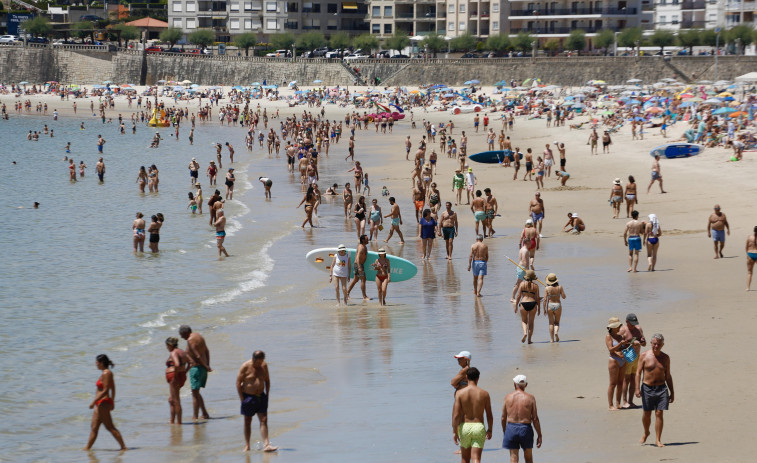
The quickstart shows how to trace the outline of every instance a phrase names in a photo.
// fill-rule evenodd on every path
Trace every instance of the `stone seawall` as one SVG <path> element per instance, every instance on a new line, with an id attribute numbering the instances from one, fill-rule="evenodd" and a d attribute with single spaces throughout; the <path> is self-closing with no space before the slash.
<path id="1" fill-rule="evenodd" d="M 538 78 L 547 83 L 561 85 L 582 85 L 592 79 L 601 79 L 610 84 L 622 84 L 635 77 L 649 84 L 664 78 L 676 78 L 685 82 L 722 79 L 732 80 L 737 76 L 754 70 L 757 66 L 757 56 L 727 56 L 719 58 L 716 77 L 714 57 L 674 57 L 670 62 L 658 57 L 635 58 L 631 57 L 605 58 L 601 57 L 484 59 L 470 60 L 393 60 L 353 62 L 348 67 L 357 67 L 366 81 L 380 76 L 383 86 L 440 84 L 461 85 L 467 80 L 476 79 L 489 86 L 500 80 Z M 313 81 L 320 80 L 323 85 L 351 85 L 354 77 L 346 65 L 334 60 L 286 60 L 229 56 L 187 56 L 163 54 L 146 55 L 145 84 L 155 84 L 160 80 L 188 80 L 201 85 L 247 85 L 255 81 L 281 84 L 296 81 L 302 86 L 313 85 Z M 141 53 L 129 51 L 112 52 L 58 49 L 53 47 L 0 47 L 0 83 L 27 81 L 36 83 L 54 80 L 66 84 L 96 84 L 106 80 L 139 84 L 142 73 L 143 57 Z"/>

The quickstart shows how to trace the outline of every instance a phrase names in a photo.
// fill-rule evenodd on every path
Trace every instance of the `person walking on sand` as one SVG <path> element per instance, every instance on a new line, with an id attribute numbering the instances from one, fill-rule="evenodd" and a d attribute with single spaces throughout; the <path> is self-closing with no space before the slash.
<path id="1" fill-rule="evenodd" d="M 351 257 L 344 244 L 340 244 L 337 249 L 337 253 L 334 256 L 330 267 L 331 271 L 329 277 L 329 283 L 332 283 L 335 277 L 334 285 L 336 293 L 337 306 L 341 306 L 340 287 L 341 286 L 345 304 L 347 304 L 349 299 L 349 293 L 347 287 L 351 266 Z"/>
<path id="2" fill-rule="evenodd" d="M 476 297 L 481 297 L 481 290 L 484 282 L 484 278 L 487 274 L 488 252 L 488 246 L 483 242 L 484 236 L 480 234 L 476 237 L 476 241 L 471 247 L 471 251 L 469 257 L 468 271 L 472 271 L 473 277 L 473 292 Z"/>
<path id="3" fill-rule="evenodd" d="M 515 463 L 519 462 L 519 451 L 523 448 L 523 455 L 526 463 L 533 463 L 533 458 L 532 454 L 534 442 L 534 429 L 537 434 L 536 447 L 540 449 L 542 442 L 542 433 L 534 396 L 524 391 L 528 384 L 526 375 L 518 375 L 513 378 L 514 391 L 506 395 L 503 408 L 501 421 L 504 434 L 503 443 L 503 448 L 508 449 L 510 454 L 510 462 Z"/>
<path id="4" fill-rule="evenodd" d="M 469 385 L 455 393 L 452 424 L 453 430 L 453 441 L 461 447 L 461 462 L 466 463 L 480 463 L 485 440 L 490 440 L 492 436 L 493 418 L 489 393 L 477 385 L 480 375 L 479 370 L 475 367 L 470 367 L 465 374 Z M 488 424 L 484 425 L 484 413 Z"/>
<path id="5" fill-rule="evenodd" d="M 456 213 L 452 209 L 452 203 L 448 201 L 445 205 L 446 209 L 442 214 L 439 223 L 440 230 L 439 234 L 444 238 L 445 244 L 447 256 L 446 255 L 447 260 L 451 260 L 451 256 L 453 249 L 453 242 L 458 233 L 458 218 Z"/>
<path id="6" fill-rule="evenodd" d="M 486 202 L 482 195 L 481 190 L 476 190 L 475 194 L 475 198 L 472 202 L 470 209 L 474 216 L 475 222 L 475 234 L 478 235 L 479 233 L 479 224 L 483 222 L 483 232 L 486 233 Z"/>
<path id="7" fill-rule="evenodd" d="M 561 300 L 566 298 L 564 288 L 560 285 L 556 275 L 553 273 L 549 273 L 546 278 L 547 285 L 545 289 L 545 293 L 543 309 L 549 320 L 549 330 L 550 342 L 559 342 L 559 331 L 562 309 Z"/>
<path id="8" fill-rule="evenodd" d="M 386 297 L 389 283 L 391 280 L 391 270 L 390 263 L 386 256 L 386 251 L 383 247 L 378 250 L 378 258 L 373 262 L 372 266 L 376 273 L 375 281 L 377 286 L 379 302 L 381 306 L 386 306 Z"/>
<path id="9" fill-rule="evenodd" d="M 674 390 L 670 367 L 670 357 L 661 350 L 664 345 L 664 338 L 662 334 L 657 333 L 652 336 L 651 343 L 651 349 L 641 354 L 635 378 L 636 397 L 642 399 L 643 416 L 642 421 L 644 433 L 639 443 L 645 443 L 650 433 L 651 413 L 655 412 L 656 447 L 664 447 L 661 438 L 663 427 L 663 414 L 669 404 L 674 402 Z"/>
<path id="10" fill-rule="evenodd" d="M 635 182 L 635 179 L 632 175 L 628 177 L 628 182 L 625 188 L 625 196 L 626 204 L 627 218 L 630 218 L 630 214 L 634 209 L 634 205 L 638 203 L 637 194 L 637 186 Z"/>
<path id="11" fill-rule="evenodd" d="M 620 334 L 626 342 L 630 343 L 636 354 L 636 360 L 626 363 L 622 388 L 622 403 L 621 408 L 637 408 L 633 401 L 634 396 L 635 376 L 638 364 L 638 359 L 641 347 L 646 346 L 646 340 L 637 317 L 634 313 L 629 313 L 626 317 L 626 323 L 620 329 Z"/>
<path id="12" fill-rule="evenodd" d="M 384 218 L 391 218 L 391 226 L 389 234 L 384 241 L 385 243 L 389 241 L 393 235 L 395 231 L 396 231 L 400 239 L 400 244 L 404 244 L 404 238 L 402 233 L 400 229 L 400 225 L 402 225 L 402 220 L 399 206 L 397 205 L 394 197 L 390 197 L 389 200 L 391 207 L 390 213 L 384 216 Z"/>
<path id="13" fill-rule="evenodd" d="M 599 136 L 597 132 L 595 126 L 589 136 L 589 138 L 587 144 L 590 144 L 590 154 L 595 155 L 599 154 L 598 153 L 598 146 L 597 148 Z"/>
<path id="14" fill-rule="evenodd" d="M 518 254 L 519 258 L 519 262 L 516 266 L 516 282 L 514 285 L 510 302 L 515 305 L 516 299 L 516 295 L 521 283 L 525 280 L 526 271 L 529 266 L 529 255 L 528 247 L 524 244 L 522 244 Z"/>
<path id="15" fill-rule="evenodd" d="M 659 237 L 661 236 L 662 232 L 658 218 L 655 214 L 648 214 L 649 221 L 644 225 L 644 235 L 642 240 L 645 245 L 647 250 L 648 266 L 648 271 L 655 271 L 655 268 L 657 260 L 657 254 L 659 247 Z"/>
<path id="16" fill-rule="evenodd" d="M 461 169 L 456 169 L 455 174 L 453 177 L 453 181 L 452 190 L 456 195 L 456 200 L 455 205 L 461 204 L 462 193 L 465 182 L 465 178 L 462 173 Z"/>
<path id="17" fill-rule="evenodd" d="M 271 445 L 268 435 L 267 413 L 270 390 L 270 377 L 267 363 L 265 361 L 265 353 L 260 350 L 253 352 L 252 359 L 243 363 L 236 378 L 236 388 L 241 404 L 241 413 L 244 417 L 244 436 L 246 445 L 243 451 L 248 452 L 250 448 L 251 426 L 253 417 L 257 414 L 260 424 L 260 431 L 264 446 L 263 452 L 275 452 L 278 448 Z"/>
<path id="18" fill-rule="evenodd" d="M 95 397 L 88 407 L 94 410 L 92 417 L 90 435 L 86 447 L 82 450 L 90 450 L 97 438 L 100 425 L 104 425 L 113 436 L 119 444 L 121 450 L 128 450 L 119 431 L 113 423 L 111 413 L 115 406 L 116 389 L 113 375 L 110 369 L 114 366 L 106 354 L 101 354 L 96 357 L 95 366 L 103 372 L 96 383 L 97 391 Z"/>
<path id="19" fill-rule="evenodd" d="M 225 229 L 226 219 L 225 214 L 223 209 L 218 209 L 216 212 L 216 219 L 214 225 L 216 228 L 216 236 L 219 259 L 220 261 L 222 254 L 229 258 L 229 255 L 224 247 L 224 243 L 226 235 Z"/>
<path id="20" fill-rule="evenodd" d="M 520 306 L 520 311 L 522 323 L 523 336 L 521 340 L 522 343 L 528 340 L 528 344 L 532 344 L 532 337 L 534 330 L 534 321 L 536 316 L 540 314 L 540 302 L 539 285 L 535 283 L 536 277 L 534 270 L 530 269 L 525 272 L 524 280 L 518 287 L 515 303 L 514 313 L 518 313 L 518 306 Z"/>
<path id="21" fill-rule="evenodd" d="M 754 266 L 757 261 L 757 226 L 755 226 L 753 230 L 753 235 L 748 236 L 746 242 L 747 264 L 747 286 L 746 290 L 750 291 L 752 277 L 753 271 Z"/>
<path id="22" fill-rule="evenodd" d="M 719 204 L 714 205 L 714 212 L 709 216 L 707 228 L 708 237 L 712 238 L 714 246 L 715 255 L 714 259 L 723 258 L 723 250 L 725 242 L 726 233 L 730 236 L 730 228 L 725 214 L 721 212 Z"/>
<path id="23" fill-rule="evenodd" d="M 206 387 L 207 377 L 208 373 L 213 371 L 210 365 L 210 355 L 209 350 L 203 337 L 198 333 L 194 333 L 189 325 L 180 325 L 179 332 L 181 338 L 187 341 L 187 346 L 186 353 L 189 358 L 189 363 L 190 367 L 189 372 L 190 384 L 192 392 L 193 402 L 193 420 L 198 420 L 199 413 L 202 412 L 202 418 L 208 420 L 210 417 L 205 407 L 204 400 L 200 393 L 200 389 Z"/>
<path id="24" fill-rule="evenodd" d="M 617 317 L 611 317 L 608 321 L 607 330 L 608 332 L 605 339 L 606 347 L 609 352 L 608 368 L 609 374 L 609 383 L 607 396 L 609 409 L 612 411 L 621 409 L 621 404 L 623 389 L 623 382 L 625 373 L 626 361 L 621 351 L 631 345 L 623 337 L 620 332 L 622 324 Z"/>
<path id="25" fill-rule="evenodd" d="M 625 244 L 628 248 L 629 252 L 629 267 L 627 272 L 631 272 L 636 273 L 639 259 L 639 254 L 642 247 L 642 238 L 641 236 L 645 228 L 646 223 L 638 221 L 639 212 L 635 210 L 632 213 L 632 220 L 627 223 L 625 229 L 623 237 Z"/>
<path id="26" fill-rule="evenodd" d="M 650 192 L 651 188 L 655 181 L 659 181 L 659 185 L 661 193 L 667 193 L 663 188 L 663 178 L 661 172 L 660 163 L 659 165 L 660 156 L 656 155 L 654 159 L 651 171 L 651 180 L 646 193 Z"/>
<path id="27" fill-rule="evenodd" d="M 169 393 L 170 423 L 182 425 L 182 409 L 181 404 L 180 391 L 187 379 L 187 370 L 189 362 L 189 358 L 184 350 L 178 348 L 179 340 L 175 337 L 168 337 L 165 342 L 166 347 L 169 352 L 169 357 L 166 363 L 165 377 L 169 387 Z"/>
<path id="28" fill-rule="evenodd" d="M 545 207 L 544 202 L 541 198 L 541 192 L 535 192 L 535 198 L 530 201 L 529 206 L 529 212 L 533 223 L 535 227 L 538 227 L 538 231 L 539 237 L 542 237 L 542 231 L 543 221 L 545 214 Z"/>
<path id="29" fill-rule="evenodd" d="M 301 226 L 304 229 L 305 224 L 309 223 L 311 228 L 315 227 L 312 222 L 313 210 L 316 200 L 313 186 L 312 185 L 308 187 L 305 195 L 300 203 L 297 207 L 298 209 L 304 203 L 305 205 L 304 210 L 306 214 L 306 217 Z"/>
<path id="30" fill-rule="evenodd" d="M 528 247 L 529 253 L 530 268 L 534 270 L 535 252 L 540 246 L 540 236 L 534 225 L 533 219 L 528 218 L 525 223 L 525 226 L 522 232 L 520 240 L 520 246 L 526 245 Z"/>
<path id="31" fill-rule="evenodd" d="M 619 216 L 623 199 L 623 189 L 620 178 L 615 178 L 612 185 L 609 200 L 611 204 L 613 211 L 613 219 L 617 219 Z"/>
<path id="32" fill-rule="evenodd" d="M 367 259 L 368 252 L 367 245 L 369 241 L 367 236 L 364 233 L 360 238 L 359 243 L 356 249 L 355 257 L 353 263 L 353 279 L 347 290 L 348 298 L 354 286 L 360 281 L 360 286 L 364 301 L 371 300 L 366 293 L 366 282 L 365 263 Z"/>

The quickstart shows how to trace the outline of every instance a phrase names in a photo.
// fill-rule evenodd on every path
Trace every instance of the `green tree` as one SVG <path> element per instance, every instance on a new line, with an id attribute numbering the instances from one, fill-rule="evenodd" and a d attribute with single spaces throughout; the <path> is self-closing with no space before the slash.
<path id="1" fill-rule="evenodd" d="M 331 36 L 329 40 L 329 44 L 331 48 L 340 50 L 343 58 L 345 49 L 349 48 L 352 42 L 349 36 L 346 32 L 341 31 Z M 312 48 L 317 48 L 316 46 Z"/>
<path id="2" fill-rule="evenodd" d="M 248 32 L 236 36 L 234 40 L 235 45 L 239 48 L 243 48 L 245 51 L 245 56 L 249 56 L 249 48 L 254 47 L 257 42 L 257 37 L 255 33 Z"/>
<path id="3" fill-rule="evenodd" d="M 486 47 L 491 50 L 499 54 L 507 50 L 511 47 L 511 42 L 507 34 L 497 34 L 489 37 L 486 42 Z"/>
<path id="4" fill-rule="evenodd" d="M 169 44 L 169 48 L 173 48 L 176 43 L 181 40 L 184 34 L 183 29 L 174 27 L 170 27 L 160 33 L 159 37 L 162 42 L 166 42 Z"/>
<path id="5" fill-rule="evenodd" d="M 295 36 L 291 33 L 286 32 L 284 33 L 279 33 L 271 35 L 270 40 L 271 46 L 275 49 L 284 49 L 289 50 L 295 42 Z"/>
<path id="6" fill-rule="evenodd" d="M 573 50 L 582 51 L 586 46 L 586 36 L 585 31 L 578 29 L 571 31 L 565 42 L 565 47 L 569 50 Z"/>
<path id="7" fill-rule="evenodd" d="M 631 27 L 623 30 L 618 36 L 618 42 L 619 46 L 630 48 L 634 48 L 637 47 L 637 42 L 641 43 L 642 39 L 642 29 L 639 27 Z"/>
<path id="8" fill-rule="evenodd" d="M 452 39 L 450 44 L 453 49 L 467 52 L 474 49 L 476 46 L 476 39 L 470 33 L 466 32 L 466 33 L 456 37 Z"/>
<path id="9" fill-rule="evenodd" d="M 594 37 L 593 41 L 595 48 L 599 48 L 604 50 L 604 54 L 607 55 L 610 48 L 614 43 L 615 38 L 613 30 L 607 29 L 603 29 Z"/>
<path id="10" fill-rule="evenodd" d="M 395 50 L 400 52 L 407 47 L 410 46 L 410 40 L 406 33 L 401 30 L 397 30 L 393 35 L 386 40 L 385 45 L 391 50 Z"/>
<path id="11" fill-rule="evenodd" d="M 305 50 L 311 50 L 325 46 L 326 40 L 324 36 L 321 32 L 315 30 L 311 30 L 299 35 L 296 39 L 296 44 L 298 49 Z"/>
<path id="12" fill-rule="evenodd" d="M 40 36 L 46 36 L 50 33 L 51 29 L 50 23 L 48 19 L 42 16 L 37 16 L 33 18 L 22 23 L 21 26 L 26 32 L 31 34 L 35 37 Z"/>
<path id="13" fill-rule="evenodd" d="M 754 41 L 755 31 L 751 26 L 745 25 L 738 25 L 726 31 L 725 37 L 727 42 L 732 43 L 736 42 L 737 39 L 740 39 L 740 47 L 739 54 L 743 54 L 745 47 Z M 722 43 L 722 36 L 721 41 Z"/>
<path id="14" fill-rule="evenodd" d="M 139 39 L 141 35 L 139 29 L 133 26 L 128 26 L 124 24 L 120 24 L 116 27 L 120 30 L 120 38 L 125 42 L 124 46 L 128 48 L 128 41 Z"/>
<path id="15" fill-rule="evenodd" d="M 428 49 L 433 53 L 433 57 L 436 58 L 438 52 L 446 49 L 447 45 L 446 40 L 441 36 L 435 33 L 433 33 L 425 37 L 421 42 L 421 46 Z"/>
<path id="16" fill-rule="evenodd" d="M 353 41 L 354 46 L 361 49 L 365 51 L 372 51 L 378 49 L 380 46 L 380 42 L 378 38 L 370 34 L 366 33 L 356 37 Z"/>
<path id="17" fill-rule="evenodd" d="M 712 29 L 703 30 L 699 37 L 700 45 L 712 47 L 715 47 L 717 42 L 717 33 Z M 719 44 L 722 45 L 724 41 L 721 33 L 720 41 L 719 39 Z"/>
<path id="18" fill-rule="evenodd" d="M 678 40 L 681 46 L 689 49 L 689 54 L 693 56 L 693 47 L 700 45 L 701 41 L 701 37 L 704 31 L 694 29 L 690 29 L 690 30 L 679 32 L 678 36 Z"/>
<path id="19" fill-rule="evenodd" d="M 92 37 L 94 28 L 94 24 L 89 21 L 83 21 L 76 23 L 73 27 L 75 36 L 82 39 L 83 44 L 86 37 Z"/>
<path id="20" fill-rule="evenodd" d="M 537 39 L 526 32 L 519 32 L 513 40 L 513 47 L 518 50 L 525 52 L 528 52 L 532 47 L 532 42 Z"/>
<path id="21" fill-rule="evenodd" d="M 676 42 L 676 38 L 674 34 L 670 31 L 659 29 L 657 29 L 652 35 L 649 40 L 652 45 L 660 47 L 660 55 L 663 52 L 665 47 L 674 45 Z"/>
<path id="22" fill-rule="evenodd" d="M 554 55 L 560 48 L 561 47 L 560 40 L 556 38 L 551 38 L 546 41 L 542 47 L 549 55 Z"/>
<path id="23" fill-rule="evenodd" d="M 211 45 L 215 42 L 215 34 L 212 30 L 208 29 L 198 29 L 188 35 L 188 42 L 196 45 L 200 48 L 204 49 Z"/>

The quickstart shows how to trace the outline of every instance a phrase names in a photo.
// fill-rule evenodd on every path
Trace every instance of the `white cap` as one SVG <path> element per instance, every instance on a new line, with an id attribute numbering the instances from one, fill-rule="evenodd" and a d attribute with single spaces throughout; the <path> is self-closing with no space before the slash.
<path id="1" fill-rule="evenodd" d="M 534 222 L 533 221 L 530 217 L 529 219 L 527 219 L 525 223 L 527 224 L 525 225 L 533 225 Z"/>
<path id="2" fill-rule="evenodd" d="M 517 385 L 524 386 L 528 384 L 527 379 L 525 375 L 518 375 L 513 378 L 513 382 Z"/>
<path id="3" fill-rule="evenodd" d="M 465 358 L 469 360 L 471 359 L 471 355 L 469 351 L 462 351 L 453 357 L 458 358 Z"/>
<path id="4" fill-rule="evenodd" d="M 342 250 L 346 250 L 347 249 L 345 245 L 344 244 L 340 244 L 337 249 L 340 251 Z"/>

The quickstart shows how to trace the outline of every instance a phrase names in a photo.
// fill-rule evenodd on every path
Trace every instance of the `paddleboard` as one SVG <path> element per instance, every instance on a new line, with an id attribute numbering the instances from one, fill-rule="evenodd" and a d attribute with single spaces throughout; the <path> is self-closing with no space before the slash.
<path id="1" fill-rule="evenodd" d="M 391 278 L 392 282 L 399 282 L 408 280 L 414 277 L 417 273 L 417 269 L 416 265 L 405 259 L 395 256 L 387 254 L 390 265 Z M 331 248 L 323 248 L 315 249 L 307 253 L 306 259 L 310 265 L 324 272 L 330 273 L 334 255 L 337 253 L 337 247 Z M 366 280 L 371 281 L 375 280 L 376 276 L 376 272 L 371 265 L 378 259 L 378 253 L 373 251 L 368 251 L 368 255 L 364 267 L 366 274 Z M 356 249 L 348 247 L 347 251 L 353 259 L 356 253 Z M 350 278 L 354 277 L 352 267 L 350 270 Z"/>
<path id="2" fill-rule="evenodd" d="M 473 154 L 467 157 L 468 159 L 475 162 L 484 163 L 503 163 L 506 156 L 505 150 L 495 150 L 493 151 L 487 151 Z M 514 158 L 514 154 L 512 151 L 509 153 L 513 154 L 512 160 Z M 520 153 L 520 160 L 524 156 Z"/>
<path id="3" fill-rule="evenodd" d="M 650 151 L 650 155 L 653 157 L 658 155 L 661 157 L 665 157 L 670 159 L 675 158 L 684 158 L 694 156 L 703 152 L 705 147 L 697 144 L 683 143 L 674 143 L 659 146 Z"/>

